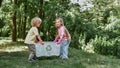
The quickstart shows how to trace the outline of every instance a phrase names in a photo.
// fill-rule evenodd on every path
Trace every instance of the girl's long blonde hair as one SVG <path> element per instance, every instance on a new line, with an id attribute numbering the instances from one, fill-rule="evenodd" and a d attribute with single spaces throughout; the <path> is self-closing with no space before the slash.
<path id="1" fill-rule="evenodd" d="M 71 36 L 69 32 L 64 25 L 63 19 L 59 17 L 60 18 L 56 18 L 56 20 L 60 20 L 62 26 L 64 26 L 65 30 L 65 32 L 71 41 Z"/>
<path id="2" fill-rule="evenodd" d="M 58 17 L 57 19 L 56 17 L 56 20 L 60 20 L 62 26 L 64 26 L 64 23 L 62 18 Z"/>

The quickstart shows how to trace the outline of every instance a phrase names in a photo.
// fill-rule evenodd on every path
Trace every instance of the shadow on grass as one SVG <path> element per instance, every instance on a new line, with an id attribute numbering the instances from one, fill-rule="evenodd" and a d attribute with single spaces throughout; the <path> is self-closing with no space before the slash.
<path id="1" fill-rule="evenodd" d="M 18 52 L 0 52 L 0 59 L 12 59 L 19 58 L 23 58 L 24 57 L 25 58 L 28 54 L 28 52 L 26 51 L 20 51 Z"/>
<path id="2" fill-rule="evenodd" d="M 11 43 L 9 46 L 8 44 L 4 46 L 6 47 L 1 49 L 3 50 L 1 51 L 0 52 L 0 68 L 119 68 L 120 66 L 120 59 L 114 58 L 108 57 L 110 56 L 105 56 L 97 54 L 93 54 L 84 52 L 85 51 L 78 50 L 74 48 L 69 48 L 69 60 L 63 60 L 56 56 L 48 57 L 38 57 L 38 60 L 36 62 L 30 63 L 27 61 L 29 54 L 30 53 L 26 50 L 24 50 L 24 44 L 22 43 L 23 44 L 19 43 Z M 11 52 L 7 52 L 7 50 L 6 50 L 4 49 L 8 49 L 8 50 L 9 51 L 9 49 L 12 50 Z M 20 51 L 16 49 L 21 49 L 21 51 Z M 14 50 L 15 48 L 15 52 Z"/>
<path id="3" fill-rule="evenodd" d="M 22 51 L 18 52 L 0 52 L 0 68 L 86 68 L 85 65 L 84 67 L 80 61 L 75 62 L 77 61 L 71 59 L 69 60 L 62 60 L 58 57 L 54 56 L 50 57 L 39 57 L 37 61 L 32 63 L 29 63 L 27 60 L 29 53 L 30 52 L 25 51 Z"/>

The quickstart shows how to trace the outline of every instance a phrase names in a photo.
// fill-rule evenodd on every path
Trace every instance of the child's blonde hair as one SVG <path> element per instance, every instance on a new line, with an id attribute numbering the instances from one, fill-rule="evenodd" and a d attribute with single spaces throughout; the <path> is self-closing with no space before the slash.
<path id="1" fill-rule="evenodd" d="M 64 25 L 63 19 L 59 17 L 60 18 L 56 18 L 56 20 L 60 20 L 62 27 L 63 25 L 65 29 L 65 33 L 67 34 L 67 38 L 68 36 L 71 41 L 71 35 L 70 34 Z M 57 33 L 58 33 L 58 32 L 57 31 Z"/>
<path id="2" fill-rule="evenodd" d="M 61 25 L 65 26 L 64 25 L 63 19 L 59 17 L 60 18 L 56 18 L 56 20 L 60 20 L 61 24 Z"/>
<path id="3" fill-rule="evenodd" d="M 36 21 L 37 22 L 42 23 L 42 20 L 38 17 L 34 17 L 31 21 L 31 25 L 34 26 L 35 26 Z"/>

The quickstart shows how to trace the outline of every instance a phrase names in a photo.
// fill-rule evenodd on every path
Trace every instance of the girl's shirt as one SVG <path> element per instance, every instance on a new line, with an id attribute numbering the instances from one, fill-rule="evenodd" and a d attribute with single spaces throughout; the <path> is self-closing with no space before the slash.
<path id="1" fill-rule="evenodd" d="M 64 36 L 66 36 L 64 27 L 62 25 L 59 29 L 58 27 L 58 34 L 61 40 L 63 37 Z"/>
<path id="2" fill-rule="evenodd" d="M 25 39 L 25 43 L 28 44 L 34 44 L 34 41 L 37 35 L 39 35 L 39 33 L 37 27 L 32 27 L 29 31 Z"/>
<path id="3" fill-rule="evenodd" d="M 67 29 L 63 26 L 62 25 L 59 29 L 58 27 L 58 34 L 61 40 L 62 39 L 63 40 L 64 39 L 65 40 L 69 40 L 67 39 L 71 40 L 71 37 Z"/>

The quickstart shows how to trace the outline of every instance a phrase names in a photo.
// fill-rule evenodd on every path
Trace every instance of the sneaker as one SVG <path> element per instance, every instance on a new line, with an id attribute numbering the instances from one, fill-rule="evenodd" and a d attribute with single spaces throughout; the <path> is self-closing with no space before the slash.
<path id="1" fill-rule="evenodd" d="M 59 56 L 60 59 L 62 59 L 62 56 Z"/>
<path id="2" fill-rule="evenodd" d="M 33 58 L 33 60 L 37 60 L 37 58 Z"/>
<path id="3" fill-rule="evenodd" d="M 28 62 L 34 62 L 36 60 L 32 59 L 29 59 Z"/>
<path id="4" fill-rule="evenodd" d="M 70 58 L 60 58 L 63 60 L 68 60 Z"/>

